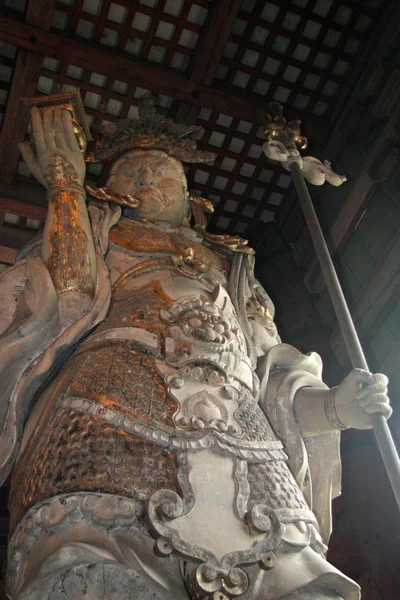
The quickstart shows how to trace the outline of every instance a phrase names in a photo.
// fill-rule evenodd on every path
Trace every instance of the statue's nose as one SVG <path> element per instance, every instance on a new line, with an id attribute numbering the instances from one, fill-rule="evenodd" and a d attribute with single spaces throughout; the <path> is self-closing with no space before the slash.
<path id="1" fill-rule="evenodd" d="M 154 187 L 158 186 L 158 183 L 152 172 L 150 170 L 144 169 L 146 170 L 142 170 L 140 175 L 136 183 L 140 186 L 154 186 Z"/>

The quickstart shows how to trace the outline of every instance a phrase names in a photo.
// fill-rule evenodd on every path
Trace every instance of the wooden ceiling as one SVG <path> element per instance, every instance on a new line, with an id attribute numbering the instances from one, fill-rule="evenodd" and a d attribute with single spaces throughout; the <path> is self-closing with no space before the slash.
<path id="1" fill-rule="evenodd" d="M 140 0 L 2 0 L 0 26 L 0 115 L 2 126 L 0 141 L 0 209 L 5 226 L 32 231 L 40 227 L 45 215 L 32 205 L 45 206 L 45 196 L 30 178 L 16 146 L 26 137 L 28 113 L 20 98 L 80 88 L 89 121 L 92 125 L 137 116 L 137 100 L 147 89 L 156 94 L 159 112 L 184 123 L 196 123 L 201 127 L 197 137 L 200 148 L 218 153 L 213 165 L 190 166 L 187 170 L 190 191 L 212 199 L 216 209 L 209 228 L 242 234 L 260 221 L 272 221 L 292 189 L 289 175 L 262 155 L 263 135 L 258 114 L 272 98 L 284 103 L 287 113 L 302 118 L 304 134 L 310 138 L 312 154 L 318 154 L 329 138 L 336 105 L 344 102 L 367 40 L 380 14 L 385 1 L 280 0 Z M 97 184 L 104 182 L 108 167 L 88 166 L 88 179 Z"/>

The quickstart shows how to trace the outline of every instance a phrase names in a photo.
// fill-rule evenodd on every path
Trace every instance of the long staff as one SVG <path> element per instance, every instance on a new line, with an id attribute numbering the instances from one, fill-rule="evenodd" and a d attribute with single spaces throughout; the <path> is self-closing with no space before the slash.
<path id="1" fill-rule="evenodd" d="M 280 159 L 290 171 L 295 185 L 307 226 L 309 230 L 326 285 L 332 302 L 353 368 L 358 368 L 370 371 L 338 278 L 304 178 L 301 165 L 302 161 L 296 146 L 305 147 L 306 140 L 300 136 L 299 127 L 300 121 L 286 122 L 282 115 L 282 107 L 276 103 L 271 103 L 269 107 L 270 111 L 266 133 L 270 140 L 271 153 L 265 152 L 271 158 Z M 369 416 L 377 443 L 398 505 L 400 510 L 400 460 L 389 428 L 385 418 L 382 414 L 373 414 Z M 309 168 L 308 173 L 317 178 L 321 176 L 325 169 L 325 175 L 327 179 L 336 185 L 342 182 L 334 179 L 339 177 L 331 171 L 329 163 L 324 165 L 317 160 L 307 156 Z"/>

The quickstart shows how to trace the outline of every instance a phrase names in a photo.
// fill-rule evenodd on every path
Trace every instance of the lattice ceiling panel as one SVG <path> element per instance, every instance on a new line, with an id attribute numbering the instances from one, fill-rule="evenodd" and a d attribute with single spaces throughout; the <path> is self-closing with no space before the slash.
<path id="1" fill-rule="evenodd" d="M 325 0 L 269 0 L 243 0 L 241 7 L 215 77 L 214 84 L 236 87 L 244 91 L 268 97 L 295 108 L 322 116 L 327 115 L 340 88 L 345 82 L 351 68 L 359 54 L 383 2 L 379 0 L 361 2 Z"/>
<path id="2" fill-rule="evenodd" d="M 196 48 L 201 30 L 209 11 L 209 0 L 142 0 L 138 3 L 127 0 L 62 0 L 57 2 L 52 25 L 54 28 L 100 44 L 170 68 L 176 69 L 184 73 L 189 69 L 191 54 Z"/>
<path id="3" fill-rule="evenodd" d="M 262 145 L 265 140 L 259 125 L 203 109 L 200 113 L 198 121 L 202 129 L 199 137 L 201 148 L 216 153 L 217 157 L 213 165 L 192 165 L 188 171 L 188 181 L 192 192 L 210 199 L 215 207 L 215 213 L 210 223 L 212 227 L 242 234 L 250 223 L 260 221 L 271 221 L 283 198 L 288 192 L 290 179 L 277 164 L 268 161 L 262 152 Z"/>
<path id="4" fill-rule="evenodd" d="M 244 0 L 226 31 L 226 43 L 215 61 L 213 86 L 231 92 L 241 98 L 249 96 L 265 103 L 275 98 L 295 112 L 314 113 L 316 121 L 325 120 L 349 74 L 376 19 L 383 0 L 352 1 L 348 0 Z M 51 32 L 83 42 L 89 54 L 91 45 L 132 57 L 132 73 L 137 61 L 162 67 L 163 72 L 178 71 L 189 84 L 196 66 L 203 57 L 202 49 L 216 43 L 209 33 L 217 3 L 205 0 L 56 0 Z M 286 171 L 266 159 L 261 150 L 263 139 L 255 114 L 243 114 L 242 120 L 205 108 L 196 110 L 197 122 L 202 128 L 198 138 L 201 149 L 215 152 L 218 156 L 214 164 L 191 166 L 186 170 L 191 191 L 212 200 L 216 209 L 210 223 L 213 229 L 241 233 L 259 221 L 270 221 L 291 191 L 290 179 Z M 137 99 L 146 91 L 120 78 L 114 78 L 67 62 L 45 57 L 36 89 L 38 94 L 50 94 L 63 90 L 80 89 L 90 125 L 137 116 Z M 16 48 L 3 43 L 0 47 L 0 119 L 6 103 L 15 62 Z M 158 113 L 175 118 L 180 102 L 166 95 L 157 94 Z M 110 168 L 91 164 L 87 174 L 94 183 L 103 184 Z M 26 0 L 5 0 L 5 5 L 20 12 L 22 20 L 26 10 Z M 23 178 L 29 176 L 25 166 L 20 160 L 17 175 Z"/>

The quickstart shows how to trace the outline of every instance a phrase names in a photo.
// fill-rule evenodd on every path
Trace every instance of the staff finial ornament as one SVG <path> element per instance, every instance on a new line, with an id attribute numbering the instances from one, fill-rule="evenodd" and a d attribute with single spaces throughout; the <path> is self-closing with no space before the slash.
<path id="1" fill-rule="evenodd" d="M 322 162 L 316 158 L 311 156 L 301 157 L 299 151 L 307 148 L 307 138 L 301 135 L 300 128 L 301 121 L 297 119 L 288 122 L 283 115 L 283 107 L 277 102 L 272 102 L 268 104 L 266 113 L 261 113 L 263 121 L 264 131 L 268 141 L 263 145 L 263 149 L 266 156 L 272 160 L 279 161 L 286 170 L 290 170 L 290 163 L 294 161 L 298 162 L 305 179 L 314 185 L 323 185 L 326 181 L 335 186 L 339 186 L 347 180 L 345 176 L 337 173 L 332 170 L 330 161 L 325 160 Z"/>

